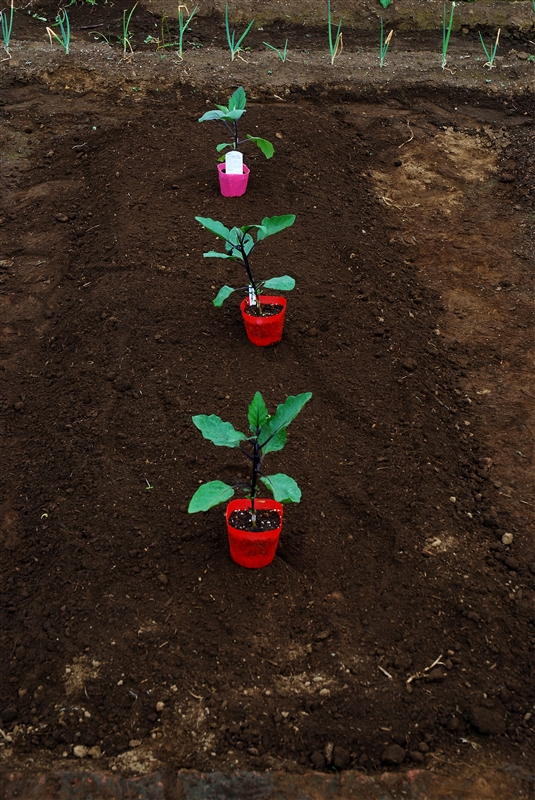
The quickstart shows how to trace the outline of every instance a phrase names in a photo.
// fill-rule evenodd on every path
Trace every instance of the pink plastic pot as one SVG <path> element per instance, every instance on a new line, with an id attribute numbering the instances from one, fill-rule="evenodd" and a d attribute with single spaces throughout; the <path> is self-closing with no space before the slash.
<path id="1" fill-rule="evenodd" d="M 250 341 L 257 346 L 268 346 L 278 343 L 282 337 L 285 311 L 287 302 L 285 298 L 277 296 L 259 296 L 261 304 L 272 304 L 282 306 L 282 310 L 278 313 L 272 316 L 254 316 L 247 314 L 246 309 L 248 305 L 248 298 L 246 298 L 240 303 L 240 307 L 246 330 L 247 335 Z"/>
<path id="2" fill-rule="evenodd" d="M 263 509 L 274 510 L 279 514 L 280 520 L 279 528 L 273 530 L 254 533 L 250 531 L 242 531 L 235 528 L 229 523 L 229 518 L 234 511 L 247 510 L 251 508 L 251 500 L 247 499 L 230 501 L 226 510 L 226 518 L 229 541 L 230 554 L 233 561 L 241 566 L 248 568 L 261 568 L 271 563 L 274 559 L 282 527 L 283 505 L 273 500 L 256 498 L 254 503 L 257 510 Z"/>
<path id="3" fill-rule="evenodd" d="M 231 197 L 240 196 L 244 194 L 247 188 L 248 180 L 250 172 L 249 168 L 244 164 L 242 174 L 226 174 L 225 169 L 225 163 L 223 162 L 218 164 L 218 170 L 221 194 L 226 197 Z"/>

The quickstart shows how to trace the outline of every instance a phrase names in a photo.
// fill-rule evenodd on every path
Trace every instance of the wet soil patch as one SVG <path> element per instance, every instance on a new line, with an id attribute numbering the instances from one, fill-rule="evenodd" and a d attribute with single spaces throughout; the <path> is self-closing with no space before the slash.
<path id="1" fill-rule="evenodd" d="M 136 99 L 118 92 L 77 94 L 21 81 L 6 88 L 2 110 L 3 194 L 1 211 L 2 415 L 3 434 L 1 636 L 3 760 L 9 767 L 64 769 L 92 757 L 99 768 L 141 773 L 157 767 L 211 769 L 376 769 L 412 764 L 441 767 L 477 758 L 532 766 L 534 745 L 535 566 L 531 487 L 533 390 L 529 360 L 533 319 L 533 129 L 522 107 L 466 93 L 456 107 L 435 89 L 373 101 L 313 103 L 299 95 L 250 104 L 248 117 L 277 148 L 273 160 L 247 152 L 251 175 L 246 196 L 226 200 L 218 190 L 214 136 L 196 123 L 208 99 L 194 88 Z M 257 389 L 273 408 L 289 395 L 311 390 L 313 398 L 291 428 L 287 448 L 269 455 L 271 468 L 294 475 L 304 493 L 300 505 L 288 506 L 275 562 L 263 570 L 245 570 L 229 559 L 222 508 L 190 517 L 187 503 L 201 481 L 241 482 L 240 466 L 231 450 L 215 449 L 194 430 L 191 415 L 216 413 L 239 427 Z M 236 266 L 202 259 L 214 241 L 193 220 L 200 213 L 233 225 L 259 223 L 264 216 L 296 213 L 295 226 L 261 245 L 266 274 L 290 273 L 298 283 L 288 299 L 284 336 L 275 348 L 255 348 L 246 338 L 237 302 L 213 308 L 217 287 L 231 280 Z"/>

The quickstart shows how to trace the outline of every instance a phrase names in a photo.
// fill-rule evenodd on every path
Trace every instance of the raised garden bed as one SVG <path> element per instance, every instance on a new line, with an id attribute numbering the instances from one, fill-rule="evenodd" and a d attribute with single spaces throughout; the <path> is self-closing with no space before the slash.
<path id="1" fill-rule="evenodd" d="M 139 7 L 132 19 L 140 49 L 124 61 L 120 47 L 90 41 L 87 25 L 97 19 L 114 30 L 116 6 L 70 6 L 73 44 L 68 57 L 42 39 L 43 22 L 27 14 L 21 38 L 14 35 L 11 61 L 3 63 L 1 252 L 3 480 L 2 485 L 2 699 L 0 707 L 3 767 L 27 771 L 88 767 L 133 775 L 157 769 L 362 770 L 416 766 L 447 769 L 474 763 L 533 767 L 534 735 L 535 558 L 532 520 L 533 386 L 528 355 L 533 339 L 534 162 L 532 28 L 503 30 L 497 69 L 484 69 L 476 27 L 452 35 L 449 70 L 440 69 L 440 31 L 396 33 L 383 70 L 370 31 L 352 27 L 332 67 L 323 29 L 293 29 L 287 64 L 262 47 L 257 37 L 278 44 L 276 26 L 250 34 L 253 50 L 232 63 L 223 48 L 220 17 L 200 18 L 184 61 L 141 44 L 156 12 Z M 293 426 L 277 463 L 302 486 L 302 502 L 286 509 L 278 552 L 271 566 L 251 572 L 229 558 L 223 510 L 188 516 L 188 499 L 205 479 L 240 482 L 234 461 L 202 440 L 191 424 L 192 414 L 216 413 L 239 427 L 247 404 L 258 389 L 273 409 L 288 396 L 311 390 L 313 398 Z M 196 214 L 234 224 L 295 212 L 295 226 L 262 246 L 269 272 L 297 279 L 281 343 L 272 348 L 254 348 L 245 335 L 236 302 L 217 310 L 210 302 L 218 287 L 234 279 L 236 265 L 201 258 L 211 239 L 194 221 Z M 269 162 L 253 147 L 246 157 L 254 168 L 244 197 L 222 198 L 216 176 L 214 141 L 197 118 L 242 83 L 250 99 L 247 112 L 277 150 Z M 35 13 L 52 19 L 56 8 L 35 6 Z"/>

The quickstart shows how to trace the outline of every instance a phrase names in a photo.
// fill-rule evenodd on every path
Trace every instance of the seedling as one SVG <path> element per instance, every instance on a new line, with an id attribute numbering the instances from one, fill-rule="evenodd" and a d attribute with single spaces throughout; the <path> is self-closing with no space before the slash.
<path id="1" fill-rule="evenodd" d="M 59 34 L 53 31 L 51 27 L 47 27 L 46 30 L 49 36 L 50 44 L 52 44 L 52 39 L 55 38 L 63 48 L 67 56 L 69 54 L 70 40 L 70 25 L 67 11 L 64 8 L 56 17 L 56 25 L 59 26 L 60 32 Z"/>
<path id="2" fill-rule="evenodd" d="M 9 48 L 12 29 L 14 9 L 14 0 L 12 0 L 8 17 L 8 12 L 0 11 L 0 18 L 2 34 L 3 44 L 5 50 L 9 59 L 12 57 Z"/>
<path id="3" fill-rule="evenodd" d="M 306 403 L 311 399 L 312 393 L 308 392 L 295 396 L 289 396 L 284 403 L 279 404 L 273 417 L 269 415 L 266 405 L 260 392 L 256 392 L 248 410 L 250 437 L 234 428 L 230 422 L 225 422 L 216 415 L 200 415 L 192 417 L 193 424 L 201 431 L 203 437 L 213 442 L 216 446 L 237 447 L 252 461 L 251 477 L 249 482 L 230 485 L 218 480 L 209 482 L 200 486 L 191 499 L 188 509 L 188 514 L 208 510 L 214 506 L 227 501 L 233 496 L 237 488 L 245 489 L 246 495 L 251 501 L 252 528 L 256 528 L 256 514 L 254 502 L 258 492 L 259 481 L 272 493 L 275 500 L 281 503 L 300 502 L 301 490 L 293 478 L 282 473 L 271 475 L 264 475 L 262 469 L 265 456 L 271 452 L 280 451 L 286 443 L 288 426 L 297 416 Z M 241 444 L 246 442 L 250 443 L 245 447 Z"/>
<path id="4" fill-rule="evenodd" d="M 229 49 L 231 53 L 231 60 L 234 60 L 236 55 L 243 51 L 241 45 L 252 26 L 254 22 L 254 18 L 249 24 L 236 43 L 236 37 L 237 33 L 234 29 L 231 33 L 230 28 L 228 14 L 228 2 L 225 8 L 225 24 L 227 41 Z"/>
<path id="5" fill-rule="evenodd" d="M 266 42 L 262 43 L 271 50 L 276 52 L 280 60 L 285 63 L 287 59 L 287 53 L 288 39 L 286 39 L 284 49 L 280 50 L 270 44 Z"/>
<path id="6" fill-rule="evenodd" d="M 495 66 L 494 62 L 499 41 L 501 29 L 500 27 L 497 32 L 496 38 L 494 44 L 490 47 L 490 53 L 484 42 L 481 32 L 479 32 L 479 36 L 481 44 L 487 59 L 487 62 L 484 66 L 490 69 L 494 68 Z"/>
<path id="7" fill-rule="evenodd" d="M 178 5 L 178 12 L 179 37 L 178 44 L 178 56 L 182 61 L 183 57 L 183 37 L 198 9 L 198 5 L 197 4 L 190 15 L 187 6 L 183 5 Z M 186 19 L 183 13 L 184 9 L 188 17 Z"/>
<path id="8" fill-rule="evenodd" d="M 270 142 L 260 137 L 252 136 L 247 134 L 245 139 L 240 140 L 238 134 L 238 121 L 245 112 L 246 100 L 246 93 L 241 85 L 231 96 L 228 102 L 228 106 L 218 105 L 216 110 L 206 112 L 198 121 L 201 122 L 215 120 L 221 120 L 232 136 L 233 141 L 228 143 L 224 142 L 217 145 L 216 149 L 219 153 L 228 148 L 235 150 L 239 150 L 239 146 L 249 141 L 256 143 L 259 148 L 267 159 L 271 158 L 274 152 L 274 147 Z M 223 161 L 224 155 L 218 160 Z"/>
<path id="9" fill-rule="evenodd" d="M 381 16 L 380 21 L 380 67 L 383 67 L 386 56 L 393 34 L 393 30 L 392 29 L 385 40 L 384 38 L 384 31 L 383 20 Z"/>
<path id="10" fill-rule="evenodd" d="M 453 21 L 455 5 L 455 1 L 452 1 L 449 19 L 449 23 L 447 20 L 447 12 L 446 3 L 444 3 L 443 21 L 442 42 L 442 68 L 444 71 L 447 61 L 447 54 Z"/>
<path id="11" fill-rule="evenodd" d="M 130 29 L 130 22 L 135 9 L 137 5 L 137 1 L 130 11 L 125 10 L 123 11 L 122 26 L 122 33 L 118 38 L 123 47 L 123 57 L 126 58 L 127 51 L 133 54 L 133 49 L 131 45 L 131 40 L 133 35 Z"/>
<path id="12" fill-rule="evenodd" d="M 391 4 L 392 0 L 380 0 L 381 6 L 384 8 L 386 8 Z"/>
<path id="13" fill-rule="evenodd" d="M 249 305 L 256 304 L 259 315 L 263 315 L 259 295 L 263 288 L 281 291 L 291 291 L 295 285 L 295 280 L 288 275 L 261 281 L 256 281 L 253 276 L 249 261 L 250 254 L 259 242 L 293 225 L 296 215 L 285 215 L 262 219 L 261 225 L 248 225 L 241 227 L 226 228 L 222 223 L 211 219 L 198 216 L 194 218 L 207 230 L 225 241 L 225 252 L 211 251 L 204 253 L 204 258 L 215 258 L 230 259 L 244 265 L 249 281 L 249 285 L 243 288 L 249 292 Z M 236 289 L 225 284 L 219 291 L 212 303 L 217 307 L 221 307 L 223 303 Z M 255 243 L 250 231 L 257 231 Z"/>
<path id="14" fill-rule="evenodd" d="M 339 21 L 336 33 L 333 40 L 333 33 L 332 31 L 333 23 L 331 23 L 331 5 L 330 0 L 328 0 L 328 32 L 329 48 L 331 56 L 331 64 L 334 64 L 335 58 L 343 51 L 343 45 L 341 29 L 342 27 L 342 17 Z"/>

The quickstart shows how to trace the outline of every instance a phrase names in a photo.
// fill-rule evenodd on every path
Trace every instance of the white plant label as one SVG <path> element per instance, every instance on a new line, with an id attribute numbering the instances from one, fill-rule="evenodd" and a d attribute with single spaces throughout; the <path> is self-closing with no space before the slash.
<path id="1" fill-rule="evenodd" d="M 236 150 L 232 150 L 227 152 L 225 158 L 225 174 L 243 174 L 243 154 Z"/>
<path id="2" fill-rule="evenodd" d="M 256 304 L 256 297 L 255 292 L 253 286 L 250 285 L 248 288 L 249 294 L 249 306 L 252 306 Z"/>

